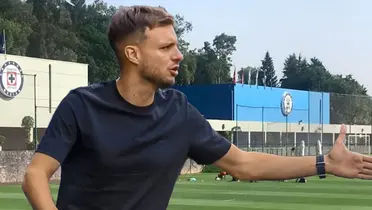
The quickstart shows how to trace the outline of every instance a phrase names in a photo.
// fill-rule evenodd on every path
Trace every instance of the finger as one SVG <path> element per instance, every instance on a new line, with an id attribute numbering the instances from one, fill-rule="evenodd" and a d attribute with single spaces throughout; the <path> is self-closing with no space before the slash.
<path id="1" fill-rule="evenodd" d="M 358 178 L 360 179 L 367 180 L 372 180 L 372 175 L 360 174 L 358 174 Z"/>
<path id="2" fill-rule="evenodd" d="M 342 143 L 342 145 L 346 136 L 346 127 L 343 123 L 340 128 L 340 131 L 338 137 L 336 141 L 338 143 Z"/>
<path id="3" fill-rule="evenodd" d="M 363 161 L 365 162 L 372 163 L 372 156 L 363 156 Z"/>
<path id="4" fill-rule="evenodd" d="M 370 162 L 363 162 L 363 168 L 372 170 L 372 163 Z"/>
<path id="5" fill-rule="evenodd" d="M 372 176 L 372 169 L 363 168 L 361 172 L 359 173 L 364 175 L 368 175 Z"/>

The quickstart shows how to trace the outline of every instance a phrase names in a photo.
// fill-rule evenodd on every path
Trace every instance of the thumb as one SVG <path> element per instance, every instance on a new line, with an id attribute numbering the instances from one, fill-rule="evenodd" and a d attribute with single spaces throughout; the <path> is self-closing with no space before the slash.
<path id="1" fill-rule="evenodd" d="M 343 123 L 340 128 L 340 131 L 337 139 L 335 143 L 336 145 L 336 143 L 339 144 L 344 144 L 344 141 L 346 137 L 346 127 Z"/>

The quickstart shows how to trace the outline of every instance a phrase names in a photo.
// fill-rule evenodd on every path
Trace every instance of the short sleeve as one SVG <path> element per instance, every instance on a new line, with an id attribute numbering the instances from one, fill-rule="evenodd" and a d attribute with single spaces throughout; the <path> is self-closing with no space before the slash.
<path id="1" fill-rule="evenodd" d="M 78 129 L 77 122 L 74 109 L 75 109 L 78 101 L 78 96 L 71 91 L 60 103 L 55 111 L 47 128 L 44 135 L 41 140 L 36 152 L 45 154 L 52 157 L 62 164 L 64 160 L 70 151 L 77 139 Z"/>
<path id="2" fill-rule="evenodd" d="M 196 108 L 189 103 L 188 106 L 188 125 L 190 136 L 191 136 L 188 156 L 199 164 L 207 165 L 213 163 L 223 157 L 229 150 L 231 146 L 231 143 L 212 128 L 210 124 L 200 113 Z"/>

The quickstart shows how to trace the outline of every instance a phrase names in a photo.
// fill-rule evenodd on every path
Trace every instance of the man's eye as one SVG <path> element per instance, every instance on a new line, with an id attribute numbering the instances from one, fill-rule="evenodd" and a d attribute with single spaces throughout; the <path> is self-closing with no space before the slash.
<path id="1" fill-rule="evenodd" d="M 160 49 L 169 49 L 170 48 L 169 44 L 168 46 L 165 46 Z"/>

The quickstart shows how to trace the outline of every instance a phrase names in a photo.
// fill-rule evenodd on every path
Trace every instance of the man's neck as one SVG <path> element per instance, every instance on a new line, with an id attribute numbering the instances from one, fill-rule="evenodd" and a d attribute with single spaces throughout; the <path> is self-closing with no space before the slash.
<path id="1" fill-rule="evenodd" d="M 154 100 L 155 90 L 156 92 L 156 87 L 146 81 L 140 81 L 128 76 L 121 76 L 116 82 L 117 88 L 121 96 L 128 102 L 133 105 L 140 107 L 144 107 L 148 106 L 152 104 Z"/>

